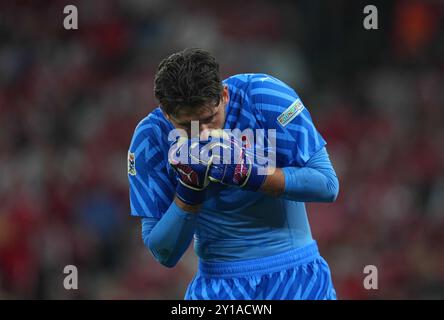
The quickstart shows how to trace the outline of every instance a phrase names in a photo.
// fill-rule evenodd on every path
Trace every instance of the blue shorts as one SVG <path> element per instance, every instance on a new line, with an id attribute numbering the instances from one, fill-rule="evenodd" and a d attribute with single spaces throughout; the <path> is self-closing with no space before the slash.
<path id="1" fill-rule="evenodd" d="M 234 262 L 223 262 L 217 263 L 199 262 L 198 272 L 189 285 L 185 296 L 185 300 L 303 300 L 336 300 L 336 293 L 332 281 L 329 267 L 326 261 L 320 256 L 316 242 L 314 241 L 306 246 L 268 257 Z"/>

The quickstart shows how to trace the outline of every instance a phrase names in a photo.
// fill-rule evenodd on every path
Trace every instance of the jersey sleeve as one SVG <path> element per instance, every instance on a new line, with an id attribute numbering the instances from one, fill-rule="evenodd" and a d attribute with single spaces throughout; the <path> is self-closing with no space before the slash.
<path id="1" fill-rule="evenodd" d="M 326 142 L 316 128 L 308 110 L 296 92 L 289 86 L 280 80 L 265 74 L 259 74 L 252 78 L 250 86 L 250 98 L 257 114 L 258 120 L 264 129 L 276 129 L 276 162 L 278 167 L 293 166 L 304 166 L 309 159 L 326 145 Z"/>
<path id="2" fill-rule="evenodd" d="M 160 134 L 154 123 L 141 122 L 135 130 L 128 152 L 128 169 L 129 191 L 130 204 L 131 210 L 130 214 L 133 216 L 156 218 L 160 219 L 167 210 L 174 198 L 176 181 L 172 178 L 167 169 L 164 153 L 155 137 Z"/>

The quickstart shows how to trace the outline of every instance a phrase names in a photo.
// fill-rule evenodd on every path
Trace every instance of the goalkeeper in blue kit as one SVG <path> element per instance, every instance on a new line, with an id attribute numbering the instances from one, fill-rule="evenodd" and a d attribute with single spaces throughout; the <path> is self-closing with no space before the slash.
<path id="1" fill-rule="evenodd" d="M 143 242 L 157 261 L 167 267 L 175 266 L 194 238 L 194 248 L 199 260 L 198 269 L 185 294 L 185 299 L 286 299 L 336 299 L 336 294 L 327 262 L 323 259 L 312 236 L 304 202 L 334 202 L 338 195 L 339 183 L 326 150 L 326 142 L 315 127 L 309 112 L 295 91 L 285 83 L 268 74 L 238 74 L 221 81 L 217 62 L 211 54 L 201 49 L 185 49 L 166 58 L 159 65 L 155 78 L 154 91 L 160 105 L 144 118 L 136 127 L 128 153 L 128 173 L 130 192 L 131 215 L 141 217 Z"/>

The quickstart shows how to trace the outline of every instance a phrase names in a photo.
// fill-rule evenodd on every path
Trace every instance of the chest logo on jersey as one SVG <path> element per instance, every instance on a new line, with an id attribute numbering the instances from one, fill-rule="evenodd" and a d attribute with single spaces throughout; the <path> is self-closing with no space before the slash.
<path id="1" fill-rule="evenodd" d="M 283 112 L 277 117 L 278 122 L 283 126 L 285 126 L 290 122 L 298 115 L 303 111 L 304 107 L 304 106 L 302 102 L 299 98 L 292 104 Z"/>
<path id="2" fill-rule="evenodd" d="M 136 175 L 135 162 L 135 154 L 130 152 L 128 152 L 128 174 L 135 176 Z"/>

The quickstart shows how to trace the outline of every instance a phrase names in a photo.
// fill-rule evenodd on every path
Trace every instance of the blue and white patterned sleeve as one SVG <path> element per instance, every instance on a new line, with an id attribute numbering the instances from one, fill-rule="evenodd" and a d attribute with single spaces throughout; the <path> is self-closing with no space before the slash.
<path id="1" fill-rule="evenodd" d="M 155 136 L 160 134 L 158 127 L 148 119 L 146 118 L 136 127 L 128 153 L 128 172 L 131 214 L 133 216 L 147 217 L 160 219 L 169 207 L 174 197 L 176 182 L 167 172 L 166 159 L 160 145 L 156 141 Z"/>

